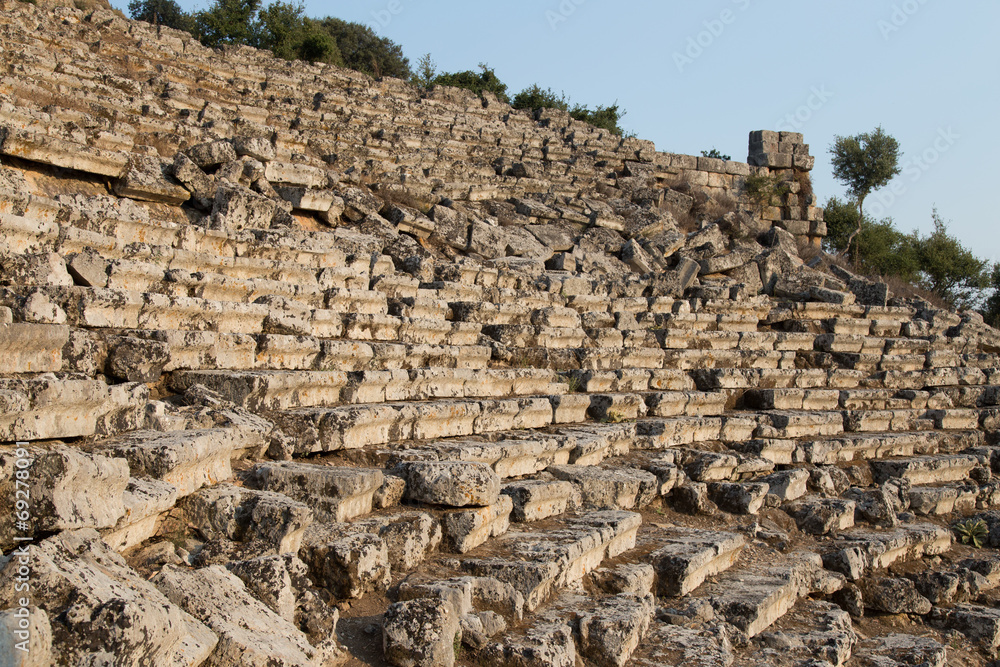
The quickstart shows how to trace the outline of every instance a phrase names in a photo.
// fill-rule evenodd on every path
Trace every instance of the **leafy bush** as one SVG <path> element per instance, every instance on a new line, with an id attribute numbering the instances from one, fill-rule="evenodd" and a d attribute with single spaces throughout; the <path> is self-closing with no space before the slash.
<path id="1" fill-rule="evenodd" d="M 260 26 L 257 15 L 261 5 L 260 0 L 215 0 L 209 9 L 200 11 L 194 15 L 195 33 L 203 44 L 212 48 L 224 45 L 240 45 L 259 46 L 261 42 L 260 33 Z"/>
<path id="2" fill-rule="evenodd" d="M 585 106 L 580 105 L 576 105 L 570 110 L 570 114 L 574 119 L 582 121 L 620 136 L 624 136 L 625 132 L 619 125 L 620 121 L 626 114 L 625 110 L 621 110 L 617 103 L 610 106 L 599 105 L 596 109 L 592 110 Z"/>
<path id="3" fill-rule="evenodd" d="M 983 313 L 986 323 L 993 327 L 1000 328 L 1000 263 L 995 263 L 992 269 L 991 278 L 991 288 L 993 291 L 992 295 L 987 299 Z"/>
<path id="4" fill-rule="evenodd" d="M 411 76 L 409 61 L 403 54 L 401 46 L 386 38 L 380 37 L 368 26 L 331 17 L 327 17 L 316 22 L 317 29 L 327 34 L 335 41 L 345 66 L 375 77 L 395 77 L 408 80 Z"/>
<path id="5" fill-rule="evenodd" d="M 784 196 L 789 190 L 788 184 L 783 182 L 779 175 L 752 174 L 746 177 L 744 184 L 744 194 L 751 206 L 753 212 L 759 215 L 765 207 L 772 205 L 773 200 Z"/>
<path id="6" fill-rule="evenodd" d="M 182 9 L 174 0 L 131 0 L 128 6 L 131 19 L 143 21 L 156 25 L 160 25 L 189 32 L 194 32 L 195 22 L 193 17 Z"/>
<path id="7" fill-rule="evenodd" d="M 701 151 L 701 156 L 709 158 L 721 159 L 725 161 L 731 160 L 731 156 L 722 154 L 714 147 L 709 151 Z"/>
<path id="8" fill-rule="evenodd" d="M 509 98 L 507 94 L 507 85 L 500 81 L 493 69 L 484 63 L 479 63 L 479 74 L 470 70 L 452 73 L 444 73 L 436 76 L 432 83 L 436 85 L 450 86 L 470 90 L 481 97 L 487 92 L 494 94 L 501 102 L 509 103 Z"/>
<path id="9" fill-rule="evenodd" d="M 956 239 L 948 234 L 946 225 L 935 208 L 933 212 L 934 230 L 927 238 L 921 238 L 918 246 L 921 280 L 925 287 L 939 294 L 951 305 L 960 309 L 974 306 L 981 298 L 981 292 L 990 286 L 990 268 L 987 261 L 979 259 Z"/>
<path id="10" fill-rule="evenodd" d="M 259 11 L 257 34 L 257 47 L 270 49 L 275 56 L 288 60 L 304 60 L 312 62 L 322 62 L 340 66 L 344 64 L 337 46 L 332 37 L 321 29 L 316 21 L 304 17 L 304 6 L 277 1 Z"/>
<path id="11" fill-rule="evenodd" d="M 545 108 L 549 108 L 567 111 L 569 107 L 568 101 L 564 94 L 558 95 L 551 89 L 542 89 L 536 83 L 530 87 L 523 90 L 516 95 L 512 101 L 511 106 L 516 109 L 529 110 L 535 110 Z"/>
<path id="12" fill-rule="evenodd" d="M 422 88 L 430 88 L 433 84 L 433 82 L 436 77 L 436 63 L 432 58 L 430 52 L 422 56 L 418 61 L 416 70 L 411 76 L 411 83 Z"/>

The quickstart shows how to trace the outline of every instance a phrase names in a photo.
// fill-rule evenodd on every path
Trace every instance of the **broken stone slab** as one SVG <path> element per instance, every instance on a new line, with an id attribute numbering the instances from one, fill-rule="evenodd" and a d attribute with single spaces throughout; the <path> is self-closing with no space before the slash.
<path id="1" fill-rule="evenodd" d="M 643 596 L 626 593 L 605 598 L 594 604 L 590 603 L 580 616 L 577 625 L 579 653 L 594 664 L 603 667 L 623 667 L 639 646 L 651 623 L 655 607 L 653 595 L 649 594 Z"/>
<path id="2" fill-rule="evenodd" d="M 916 485 L 961 481 L 967 480 L 971 470 L 980 464 L 978 457 L 971 455 L 947 455 L 945 456 L 932 456 L 904 459 L 886 459 L 871 461 L 870 464 L 875 481 L 880 484 L 891 478 L 903 478 Z"/>
<path id="3" fill-rule="evenodd" d="M 857 532 L 845 534 L 823 557 L 823 564 L 825 568 L 844 574 L 850 581 L 856 581 L 870 571 L 887 567 L 898 560 L 906 561 L 926 555 L 931 556 L 947 552 L 951 547 L 953 536 L 947 529 L 929 523 L 913 523 L 891 530 L 880 532 Z"/>
<path id="4" fill-rule="evenodd" d="M 239 429 L 201 429 L 197 430 L 170 432 L 139 431 L 101 442 L 96 450 L 127 459 L 132 476 L 149 476 L 169 483 L 177 488 L 179 497 L 187 496 L 204 486 L 228 480 L 232 477 L 232 459 L 240 457 L 249 450 L 258 450 L 263 443 L 263 435 L 250 433 Z"/>
<path id="5" fill-rule="evenodd" d="M 108 371 L 115 377 L 132 382 L 150 383 L 159 380 L 163 370 L 170 361 L 170 346 L 162 342 L 131 337 L 124 337 L 112 345 L 108 360 Z"/>
<path id="6" fill-rule="evenodd" d="M 184 187 L 171 180 L 174 168 L 173 164 L 152 156 L 132 155 L 113 187 L 115 193 L 122 197 L 165 204 L 169 206 L 179 206 L 191 198 L 191 193 Z"/>
<path id="7" fill-rule="evenodd" d="M 652 592 L 656 577 L 656 572 L 652 565 L 623 563 L 611 568 L 599 568 L 590 573 L 590 581 L 600 590 L 610 595 L 616 595 L 626 593 L 632 594 L 642 597 Z"/>
<path id="8" fill-rule="evenodd" d="M 55 136 L 40 134 L 7 126 L 2 129 L 0 147 L 0 152 L 10 156 L 112 178 L 117 178 L 125 167 L 129 157 L 127 153 L 88 146 Z"/>
<path id="9" fill-rule="evenodd" d="M 892 614 L 909 614 L 924 615 L 930 613 L 933 604 L 929 600 L 918 592 L 914 582 L 909 579 L 894 577 L 880 577 L 876 578 L 864 578 L 857 583 L 863 598 L 865 608 L 880 612 Z"/>
<path id="10" fill-rule="evenodd" d="M 220 536 L 239 542 L 261 542 L 274 553 L 292 553 L 298 550 L 306 530 L 313 523 L 313 512 L 308 506 L 281 494 L 244 488 L 226 484 L 218 484 L 199 491 L 187 497 L 182 504 L 188 522 L 209 538 Z"/>
<path id="11" fill-rule="evenodd" d="M 962 604 L 943 611 L 948 626 L 975 640 L 981 641 L 990 648 L 995 649 L 1000 645 L 1000 611 L 994 608 L 969 604 Z"/>
<path id="12" fill-rule="evenodd" d="M 498 497 L 497 502 L 491 505 L 462 510 L 448 511 L 443 515 L 443 526 L 446 539 L 453 552 L 465 553 L 484 543 L 489 539 L 506 533 L 509 527 L 513 503 L 509 496 L 503 495 Z"/>
<path id="13" fill-rule="evenodd" d="M 177 500 L 177 489 L 170 484 L 153 478 L 129 478 L 128 484 L 123 494 L 124 514 L 112 528 L 102 533 L 102 538 L 111 546 L 120 552 L 140 544 L 157 534 L 162 516 L 175 507 Z"/>
<path id="14" fill-rule="evenodd" d="M 419 575 L 413 575 L 402 582 L 399 587 L 399 600 L 427 598 L 440 598 L 455 608 L 462 617 L 478 611 L 492 611 L 514 624 L 523 620 L 524 608 L 524 598 L 513 586 L 491 577 L 455 577 L 443 581 Z"/>
<path id="15" fill-rule="evenodd" d="M 844 430 L 843 416 L 838 412 L 816 412 L 770 411 L 761 414 L 761 424 L 754 433 L 755 438 L 790 439 L 806 437 L 819 437 L 843 434 Z"/>
<path id="16" fill-rule="evenodd" d="M 219 637 L 210 660 L 217 664 L 238 664 L 256 667 L 280 667 L 298 665 L 330 665 L 342 663 L 348 657 L 340 652 L 336 644 L 313 647 L 299 629 L 250 594 L 240 579 L 221 566 L 216 565 L 196 570 L 188 570 L 167 564 L 152 581 L 173 603 L 183 608 L 211 628 Z"/>
<path id="17" fill-rule="evenodd" d="M 646 471 L 629 468 L 600 468 L 584 465 L 568 465 L 564 466 L 550 466 L 545 470 L 560 480 L 571 482 L 579 488 L 582 506 L 589 509 L 636 509 L 644 507 L 654 500 L 659 494 L 659 482 L 655 475 Z"/>
<path id="18" fill-rule="evenodd" d="M 659 667 L 663 665 L 683 665 L 693 667 L 728 667 L 733 663 L 734 657 L 729 634 L 723 625 L 705 625 L 697 628 L 661 623 L 654 623 L 638 651 L 633 654 L 631 664 L 637 667 Z"/>
<path id="19" fill-rule="evenodd" d="M 267 462 L 256 464 L 245 481 L 251 487 L 266 491 L 281 493 L 311 505 L 318 520 L 341 522 L 370 513 L 373 508 L 374 493 L 383 485 L 384 476 L 381 470 L 318 465 L 302 462 L 284 462 L 276 463 Z"/>
<path id="20" fill-rule="evenodd" d="M 441 599 L 423 598 L 394 603 L 387 610 L 382 623 L 383 649 L 386 660 L 391 664 L 400 667 L 451 667 L 455 662 L 455 650 L 456 640 L 460 635 L 460 619 L 456 609 Z"/>
<path id="21" fill-rule="evenodd" d="M 345 532 L 363 531 L 378 535 L 387 545 L 389 563 L 393 572 L 408 572 L 414 569 L 439 547 L 443 538 L 442 524 L 439 520 L 424 512 L 410 512 L 381 515 L 358 521 L 345 525 Z"/>
<path id="22" fill-rule="evenodd" d="M 493 643 L 486 648 L 483 653 L 485 661 L 502 667 L 524 667 L 528 665 L 550 665 L 554 667 L 574 667 L 577 663 L 577 655 L 572 626 L 563 621 L 535 623 L 521 635 L 506 638 L 503 642 Z"/>
<path id="23" fill-rule="evenodd" d="M 975 510 L 980 499 L 982 489 L 974 482 L 968 481 L 964 483 L 940 486 L 917 486 L 910 489 L 908 494 L 909 502 L 909 511 L 919 515 L 946 515 L 955 512 L 969 513 Z"/>
<path id="24" fill-rule="evenodd" d="M 756 664 L 765 664 L 777 667 L 789 667 L 809 664 L 843 666 L 851 659 L 858 637 L 854 630 L 849 614 L 834 603 L 809 600 L 803 600 L 765 632 L 759 635 L 756 643 L 760 648 L 747 657 Z"/>
<path id="25" fill-rule="evenodd" d="M 768 494 L 777 498 L 779 502 L 793 501 L 805 495 L 808 491 L 808 483 L 811 475 L 808 470 L 796 469 L 774 473 L 760 478 L 756 478 L 755 481 L 768 484 Z"/>
<path id="26" fill-rule="evenodd" d="M 403 475 L 407 481 L 405 498 L 418 502 L 455 507 L 486 507 L 495 504 L 500 494 L 500 478 L 487 464 L 461 461 L 439 461 L 437 462 L 413 462 L 406 465 Z"/>
<path id="27" fill-rule="evenodd" d="M 510 438 L 497 441 L 447 441 L 435 443 L 432 454 L 446 460 L 479 462 L 489 465 L 501 479 L 536 474 L 552 464 L 564 464 L 569 462 L 577 442 L 575 438 L 543 435 L 532 432 L 512 433 Z"/>
<path id="28" fill-rule="evenodd" d="M 843 578 L 824 572 L 820 555 L 806 552 L 796 552 L 784 563 L 745 570 L 729 570 L 718 577 L 699 594 L 707 598 L 718 613 L 748 637 L 756 636 L 782 616 L 802 598 L 814 592 L 834 593 L 843 586 Z"/>
<path id="29" fill-rule="evenodd" d="M 22 469 L 14 465 L 17 459 L 28 458 L 33 462 L 28 469 L 27 486 L 17 485 L 22 491 L 26 488 L 30 498 L 34 527 L 42 531 L 55 531 L 82 528 L 105 529 L 115 525 L 125 513 L 124 496 L 129 479 L 129 469 L 125 460 L 86 452 L 57 442 L 47 446 L 27 448 L 27 457 L 15 457 L 13 449 L 0 453 L 0 468 L 5 479 L 9 479 L 10 495 L 14 497 L 15 472 Z"/>
<path id="30" fill-rule="evenodd" d="M 326 588 L 336 599 L 358 599 L 371 592 L 385 592 L 391 580 L 388 550 L 385 540 L 377 535 L 365 532 L 346 535 L 342 524 L 314 524 L 306 530 L 298 555 L 308 566 L 317 585 Z"/>
<path id="31" fill-rule="evenodd" d="M 113 435 L 138 428 L 142 422 L 142 417 L 149 393 L 148 386 L 134 383 L 111 385 L 95 380 L 59 378 L 53 375 L 42 375 L 28 379 L 0 379 L 0 441 L 29 441 L 99 435 Z"/>
<path id="32" fill-rule="evenodd" d="M 854 651 L 853 662 L 860 667 L 903 667 L 913 665 L 924 667 L 945 667 L 948 660 L 948 648 L 930 637 L 922 637 L 906 634 L 891 634 L 886 636 L 875 637 L 860 641 Z"/>
<path id="33" fill-rule="evenodd" d="M 150 664 L 175 666 L 203 664 L 213 652 L 219 639 L 208 627 L 169 600 L 149 582 L 127 566 L 123 558 L 106 545 L 92 528 L 63 532 L 32 545 L 31 569 L 33 603 L 47 612 L 53 635 L 52 658 L 55 664 L 119 664 L 134 667 Z M 17 600 L 17 568 L 8 564 L 0 573 L 0 593 L 4 600 Z M 104 638 L 94 645 L 94 637 Z"/>
<path id="34" fill-rule="evenodd" d="M 707 578 L 725 571 L 735 563 L 747 541 L 738 533 L 715 532 L 691 529 L 674 528 L 664 537 L 657 535 L 658 541 L 665 541 L 665 545 L 649 555 L 657 574 L 657 595 L 674 597 L 686 595 L 699 587 Z"/>
<path id="35" fill-rule="evenodd" d="M 218 393 L 227 400 L 254 412 L 262 412 L 301 407 L 335 405 L 341 401 L 342 390 L 348 385 L 348 374 L 342 371 L 238 371 L 205 370 L 201 371 L 181 371 L 172 374 L 170 386 L 177 391 L 183 391 L 196 384 L 200 384 Z"/>
<path id="36" fill-rule="evenodd" d="M 734 514 L 746 514 L 750 515 L 757 514 L 764 505 L 769 491 L 769 485 L 765 483 L 747 482 L 743 483 L 713 482 L 708 485 L 708 491 L 710 499 L 722 510 Z"/>
<path id="37" fill-rule="evenodd" d="M 273 555 L 260 557 L 249 560 L 228 563 L 227 569 L 241 579 L 250 593 L 286 621 L 295 623 L 296 596 L 289 567 L 305 569 L 305 565 L 293 555 Z"/>
<path id="38" fill-rule="evenodd" d="M 523 595 L 528 611 L 534 610 L 557 590 L 577 581 L 607 558 L 612 558 L 634 547 L 641 516 L 635 513 L 620 511 L 597 511 L 580 518 L 565 521 L 560 528 L 534 533 L 509 533 L 498 540 L 497 548 L 511 555 L 463 560 L 462 568 L 474 575 L 492 577 L 511 585 Z"/>
<path id="39" fill-rule="evenodd" d="M 272 200 L 244 187 L 223 181 L 216 191 L 208 228 L 215 230 L 234 232 L 246 229 L 269 229 L 279 209 L 278 205 Z"/>
<path id="40" fill-rule="evenodd" d="M 855 502 L 851 500 L 810 496 L 783 505 L 782 509 L 794 519 L 800 530 L 813 535 L 824 535 L 841 532 L 855 526 Z"/>
<path id="41" fill-rule="evenodd" d="M 0 371 L 5 374 L 58 372 L 65 369 L 63 352 L 70 341 L 70 326 L 24 323 L 0 323 Z"/>
<path id="42" fill-rule="evenodd" d="M 183 151 L 193 162 L 203 169 L 210 169 L 228 162 L 235 162 L 238 157 L 232 143 L 228 140 L 216 140 L 191 146 Z"/>
<path id="43" fill-rule="evenodd" d="M 578 486 L 568 481 L 525 480 L 506 483 L 501 489 L 501 493 L 511 497 L 513 504 L 511 519 L 516 522 L 532 522 L 555 516 L 580 507 L 582 500 L 581 494 Z"/>
<path id="44" fill-rule="evenodd" d="M 0 653 L 11 667 L 47 667 L 54 664 L 51 627 L 48 615 L 44 610 L 36 606 L 0 611 Z"/>
<path id="45" fill-rule="evenodd" d="M 616 456 L 622 456 L 628 453 L 635 438 L 636 430 L 636 423 L 627 423 L 623 424 L 589 424 L 571 427 L 564 427 L 559 429 L 559 434 L 571 439 L 576 442 L 570 454 L 569 463 L 578 466 L 590 466 L 597 465 L 606 458 Z"/>

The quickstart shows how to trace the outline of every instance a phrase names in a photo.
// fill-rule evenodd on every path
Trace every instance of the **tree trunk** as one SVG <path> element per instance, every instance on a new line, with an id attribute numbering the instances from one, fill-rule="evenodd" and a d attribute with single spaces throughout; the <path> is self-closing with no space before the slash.
<path id="1" fill-rule="evenodd" d="M 856 230 L 852 233 L 847 242 L 847 250 L 851 255 L 854 260 L 855 270 L 859 270 L 860 266 L 860 250 L 851 251 L 851 243 L 858 237 L 862 230 L 863 212 L 863 197 L 858 198 L 859 217 L 858 226 Z"/>

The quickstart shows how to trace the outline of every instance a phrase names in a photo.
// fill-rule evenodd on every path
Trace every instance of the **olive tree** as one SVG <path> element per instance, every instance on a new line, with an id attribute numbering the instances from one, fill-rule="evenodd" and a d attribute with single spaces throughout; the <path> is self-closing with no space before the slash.
<path id="1" fill-rule="evenodd" d="M 864 199 L 872 192 L 888 184 L 892 178 L 900 173 L 899 160 L 901 156 L 897 140 L 888 134 L 879 126 L 872 132 L 846 137 L 837 135 L 831 149 L 834 177 L 848 187 L 850 193 L 857 203 L 859 216 L 857 229 L 851 234 L 846 244 L 848 248 L 861 231 Z M 858 262 L 858 254 L 855 250 L 852 254 Z"/>

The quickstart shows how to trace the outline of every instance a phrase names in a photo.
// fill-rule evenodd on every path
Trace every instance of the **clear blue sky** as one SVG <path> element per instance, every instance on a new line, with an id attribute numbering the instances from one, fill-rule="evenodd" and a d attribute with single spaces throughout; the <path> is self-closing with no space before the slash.
<path id="1" fill-rule="evenodd" d="M 866 201 L 866 212 L 893 219 L 900 230 L 929 232 L 934 205 L 949 224 L 949 231 L 985 260 L 1000 261 L 1000 222 L 993 196 L 997 176 L 990 162 L 999 155 L 1000 61 L 1000 4 L 994 0 L 816 0 L 714 0 L 701 2 L 669 0 L 507 0 L 503 2 L 392 0 L 356 0 L 337 3 L 306 1 L 307 16 L 332 16 L 364 23 L 401 45 L 413 65 L 422 54 L 430 52 L 441 72 L 476 68 L 478 62 L 487 62 L 514 93 L 534 83 L 566 93 L 572 101 L 592 106 L 617 102 L 628 112 L 621 125 L 664 150 L 695 155 L 714 147 L 738 160 L 746 160 L 748 131 L 759 129 L 801 130 L 815 155 L 814 187 L 822 202 L 845 191 L 832 177 L 828 149 L 835 137 L 869 131 L 880 125 L 900 142 L 905 170 L 895 181 L 896 195 L 888 187 Z M 184 9 L 206 8 L 210 0 L 179 0 Z M 126 1 L 112 0 L 124 10 Z"/>

